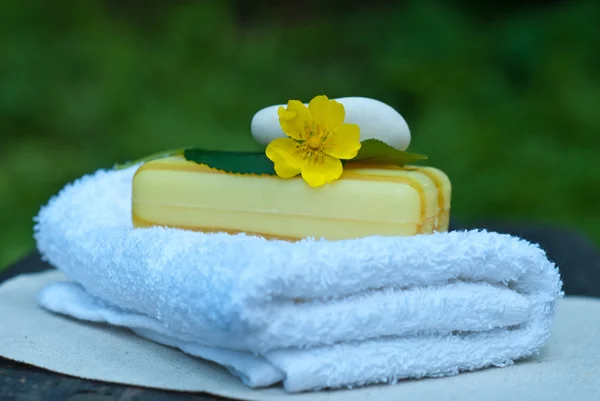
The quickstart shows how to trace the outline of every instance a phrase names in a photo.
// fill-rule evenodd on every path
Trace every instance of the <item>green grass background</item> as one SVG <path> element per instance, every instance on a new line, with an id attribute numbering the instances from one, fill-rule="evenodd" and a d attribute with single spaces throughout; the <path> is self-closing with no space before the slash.
<path id="1" fill-rule="evenodd" d="M 454 182 L 453 214 L 468 222 L 483 218 L 540 221 L 579 229 L 600 244 L 600 36 L 596 27 L 600 17 L 600 1 L 580 1 L 470 7 L 467 2 L 411 1 L 398 4 L 387 2 L 336 2 L 276 3 L 261 1 L 202 1 L 146 2 L 90 1 L 53 2 L 4 0 L 0 5 L 0 268 L 33 249 L 32 219 L 42 205 L 65 184 L 83 174 L 164 149 L 192 145 L 224 149 L 256 149 L 249 132 L 250 119 L 259 108 L 293 99 L 307 101 L 315 95 L 374 97 L 394 106 L 405 117 L 413 134 L 412 151 L 429 154 L 429 163 L 445 170 Z"/>

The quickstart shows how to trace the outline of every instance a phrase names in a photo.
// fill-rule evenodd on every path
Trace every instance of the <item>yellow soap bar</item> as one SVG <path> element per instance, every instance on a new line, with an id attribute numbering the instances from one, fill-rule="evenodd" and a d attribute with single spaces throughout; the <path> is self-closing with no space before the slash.
<path id="1" fill-rule="evenodd" d="M 378 235 L 389 236 L 405 236 L 448 230 L 451 188 L 449 178 L 441 170 L 430 167 L 379 167 L 346 164 L 341 178 L 322 187 L 312 188 L 300 177 L 285 179 L 274 176 L 243 175 L 226 173 L 186 160 L 182 157 L 170 157 L 149 162 L 139 168 L 133 179 L 132 218 L 135 227 L 166 226 L 208 232 L 249 233 L 271 238 L 294 240 L 310 237 L 334 240 Z"/>

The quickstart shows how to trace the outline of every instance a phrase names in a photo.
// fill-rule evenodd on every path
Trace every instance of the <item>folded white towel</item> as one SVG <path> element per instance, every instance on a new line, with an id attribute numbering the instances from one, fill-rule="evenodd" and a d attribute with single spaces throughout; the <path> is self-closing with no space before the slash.
<path id="1" fill-rule="evenodd" d="M 44 308 L 78 318 L 128 327 L 143 336 L 224 365 L 252 387 L 266 386 L 282 381 L 286 390 L 292 392 L 329 387 L 352 386 L 428 376 L 440 376 L 491 366 L 504 366 L 538 351 L 548 337 L 556 300 L 562 293 L 559 272 L 538 247 L 511 236 L 479 231 L 457 232 L 409 237 L 376 237 L 339 241 L 309 240 L 293 243 L 243 235 L 206 234 L 166 228 L 133 229 L 130 217 L 133 168 L 120 171 L 100 171 L 65 188 L 37 217 L 36 238 L 39 250 L 49 262 L 67 274 L 74 282 L 51 285 L 42 291 L 39 300 Z"/>

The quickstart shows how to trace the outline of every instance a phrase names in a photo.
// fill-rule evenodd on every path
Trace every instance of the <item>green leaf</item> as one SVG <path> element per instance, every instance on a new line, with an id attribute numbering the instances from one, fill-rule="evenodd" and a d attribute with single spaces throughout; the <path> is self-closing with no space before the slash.
<path id="1" fill-rule="evenodd" d="M 229 173 L 240 174 L 271 175 L 275 175 L 274 164 L 266 155 L 264 152 L 235 152 L 207 150 L 194 148 L 186 149 L 183 154 L 186 160 L 209 166 L 209 167 Z"/>
<path id="2" fill-rule="evenodd" d="M 117 170 L 120 170 L 128 168 L 138 164 L 147 162 L 167 157 L 171 156 L 180 155 L 184 153 L 186 149 L 184 148 L 177 148 L 179 149 L 174 149 L 155 153 L 140 159 L 122 164 L 117 164 L 113 167 Z"/>
<path id="3" fill-rule="evenodd" d="M 352 162 L 361 162 L 379 164 L 390 164 L 402 166 L 427 159 L 427 156 L 398 150 L 379 140 L 375 139 L 369 139 L 361 142 L 361 147 L 356 157 L 350 160 Z"/>

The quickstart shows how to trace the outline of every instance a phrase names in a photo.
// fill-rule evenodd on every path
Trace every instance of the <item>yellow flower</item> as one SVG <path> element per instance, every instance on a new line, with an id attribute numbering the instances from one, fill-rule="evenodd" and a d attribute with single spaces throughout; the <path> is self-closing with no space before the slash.
<path id="1" fill-rule="evenodd" d="M 279 138 L 274 140 L 267 146 L 266 153 L 267 157 L 274 162 L 274 169 L 278 176 L 284 178 L 290 178 L 301 174 L 304 180 L 312 187 L 318 187 L 337 179 L 341 176 L 343 169 L 340 159 L 351 159 L 356 156 L 361 146 L 360 139 L 360 133 L 358 125 L 344 123 L 345 112 L 343 105 L 323 95 L 313 98 L 307 107 L 298 100 L 290 100 L 285 108 L 281 106 L 278 110 L 279 121 L 283 131 L 290 138 Z"/>

